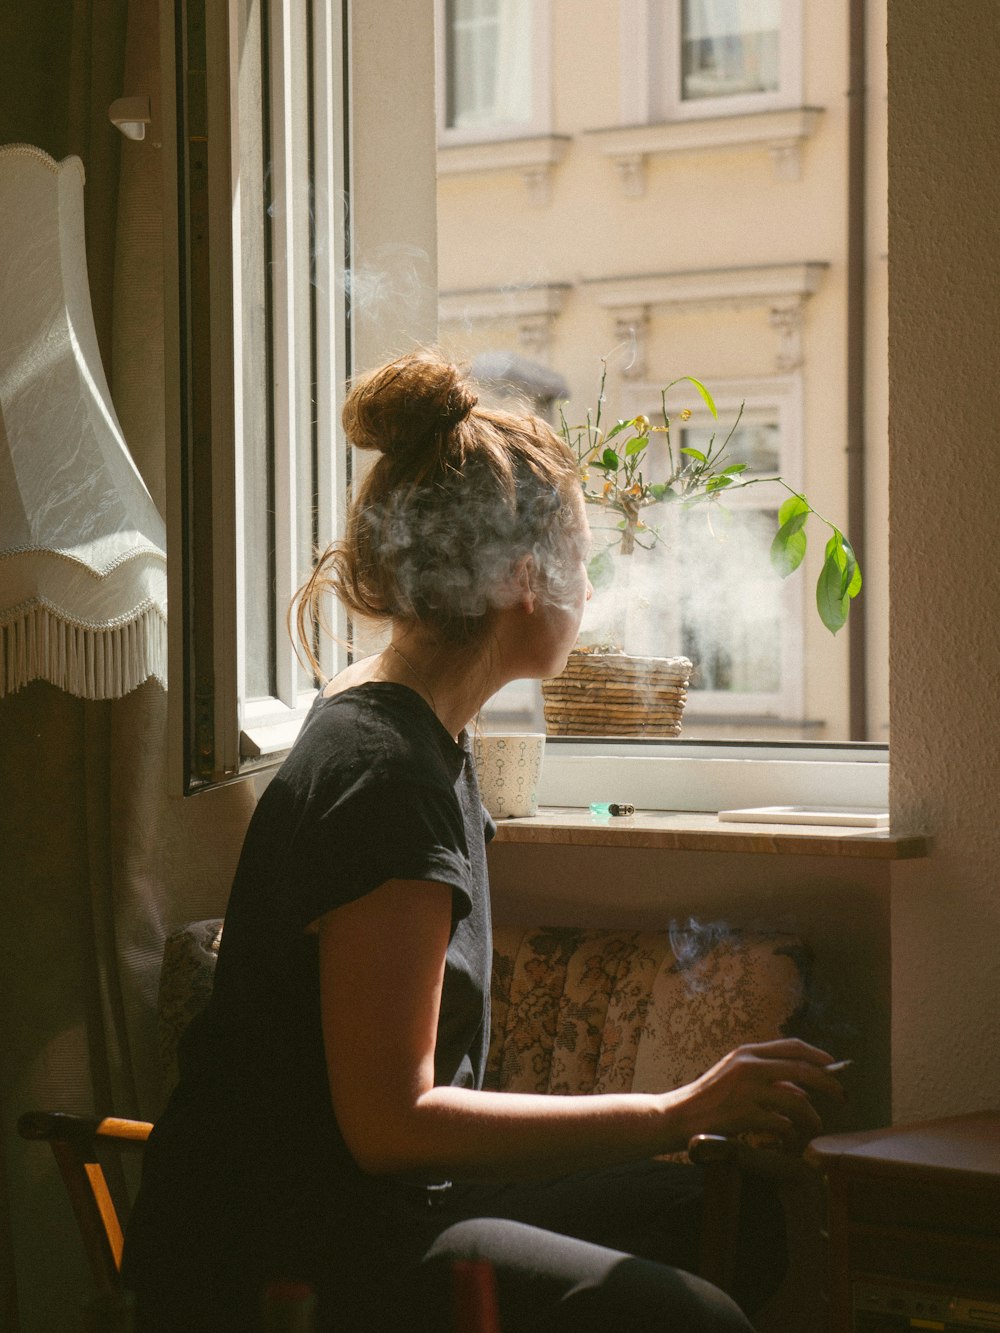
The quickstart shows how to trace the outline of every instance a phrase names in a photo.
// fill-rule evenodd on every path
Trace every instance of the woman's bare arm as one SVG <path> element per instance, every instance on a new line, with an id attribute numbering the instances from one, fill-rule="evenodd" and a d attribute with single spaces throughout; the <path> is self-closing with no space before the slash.
<path id="1" fill-rule="evenodd" d="M 669 1093 L 571 1096 L 490 1092 L 434 1086 L 434 1049 L 450 923 L 452 889 L 423 881 L 389 881 L 359 900 L 329 912 L 318 923 L 323 1033 L 333 1106 L 348 1148 L 364 1170 L 382 1175 L 416 1171 L 459 1177 L 544 1175 L 609 1164 L 682 1149 L 693 1133 L 762 1130 L 803 1142 L 820 1130 L 820 1121 L 805 1090 L 840 1097 L 839 1083 L 822 1069 L 833 1057 L 794 1039 L 738 1049 L 689 1086 Z"/>

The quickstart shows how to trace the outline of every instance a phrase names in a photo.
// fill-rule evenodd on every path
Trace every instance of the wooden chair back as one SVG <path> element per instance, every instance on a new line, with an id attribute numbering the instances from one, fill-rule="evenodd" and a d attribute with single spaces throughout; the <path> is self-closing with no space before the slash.
<path id="1" fill-rule="evenodd" d="M 123 1226 L 98 1153 L 101 1144 L 142 1148 L 152 1129 L 152 1123 L 112 1117 L 97 1118 L 58 1112 L 28 1112 L 19 1117 L 18 1130 L 22 1138 L 32 1141 L 45 1141 L 50 1145 L 74 1211 L 88 1261 L 98 1291 L 111 1294 L 119 1291 L 123 1240 Z"/>

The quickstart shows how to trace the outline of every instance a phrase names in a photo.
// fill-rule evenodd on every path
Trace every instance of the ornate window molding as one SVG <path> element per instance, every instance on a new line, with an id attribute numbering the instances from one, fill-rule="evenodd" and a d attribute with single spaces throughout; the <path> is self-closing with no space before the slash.
<path id="1" fill-rule="evenodd" d="M 530 202 L 542 206 L 549 201 L 553 169 L 561 162 L 571 141 L 568 136 L 545 135 L 540 137 L 507 139 L 441 146 L 438 155 L 438 176 L 446 176 L 477 172 L 518 172 L 522 176 Z"/>
<path id="2" fill-rule="evenodd" d="M 797 263 L 704 270 L 681 271 L 612 278 L 584 279 L 582 284 L 596 304 L 613 313 L 620 336 L 631 325 L 636 333 L 636 365 L 629 378 L 642 378 L 642 333 L 649 306 L 671 306 L 694 312 L 727 309 L 766 308 L 769 322 L 779 335 L 774 359 L 776 372 L 790 373 L 802 364 L 801 326 L 804 302 L 816 291 L 828 266 L 825 262 L 805 261 Z"/>
<path id="3" fill-rule="evenodd" d="M 758 147 L 770 153 L 776 180 L 798 180 L 801 170 L 801 147 L 815 131 L 823 112 L 819 107 L 795 107 L 736 115 L 714 115 L 709 118 L 607 128 L 585 132 L 589 141 L 615 164 L 624 194 L 640 197 L 645 191 L 646 164 L 650 157 L 668 157 L 686 153 Z"/>

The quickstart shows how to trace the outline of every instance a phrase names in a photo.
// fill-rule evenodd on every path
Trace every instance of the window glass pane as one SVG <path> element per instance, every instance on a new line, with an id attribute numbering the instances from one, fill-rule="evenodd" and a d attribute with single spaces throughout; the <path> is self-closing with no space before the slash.
<path id="1" fill-rule="evenodd" d="M 293 415 L 295 475 L 293 481 L 293 494 L 295 559 L 292 583 L 297 588 L 311 570 L 317 539 L 317 451 L 315 402 L 316 368 L 314 312 L 315 292 L 315 245 L 312 170 L 312 80 L 309 62 L 310 40 L 308 6 L 298 3 L 291 8 L 291 30 L 296 72 L 291 81 L 290 112 L 293 124 L 289 187 L 294 260 L 291 275 L 294 314 L 291 335 L 295 351 L 289 392 Z M 286 641 L 283 619 L 290 591 L 287 586 L 281 590 L 278 633 L 284 648 Z M 311 688 L 311 678 L 298 666 L 294 669 L 295 691 Z"/>
<path id="2" fill-rule="evenodd" d="M 776 91 L 779 87 L 780 0 L 682 0 L 682 100 Z"/>
<path id="3" fill-rule="evenodd" d="M 471 128 L 524 123 L 532 119 L 532 21 L 531 0 L 447 0 L 447 52 L 447 125 L 453 128 Z"/>
<path id="4" fill-rule="evenodd" d="M 267 168 L 269 129 L 266 122 L 267 100 L 261 96 L 264 61 L 262 6 L 255 0 L 245 0 L 240 9 L 241 35 L 237 101 L 240 203 L 239 217 L 242 362 L 242 423 L 244 534 L 245 626 L 244 654 L 246 695 L 250 698 L 266 697 L 274 693 L 274 577 L 273 470 L 270 457 L 271 383 L 268 233 L 269 185 Z"/>

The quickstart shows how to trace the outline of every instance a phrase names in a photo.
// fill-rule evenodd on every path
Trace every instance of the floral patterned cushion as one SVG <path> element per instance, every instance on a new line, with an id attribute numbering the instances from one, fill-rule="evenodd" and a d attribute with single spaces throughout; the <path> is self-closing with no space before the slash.
<path id="1" fill-rule="evenodd" d="M 736 1045 L 787 1034 L 804 1005 L 806 953 L 798 938 L 785 934 L 695 931 L 630 932 L 556 928 L 498 927 L 494 937 L 493 1026 L 487 1085 L 503 1090 L 564 1093 L 668 1090 L 690 1081 Z"/>
<path id="2" fill-rule="evenodd" d="M 177 1082 L 177 1048 L 181 1036 L 192 1019 L 205 1007 L 211 994 L 223 922 L 217 919 L 190 923 L 179 928 L 169 935 L 165 941 L 158 996 L 159 1051 L 161 1068 L 167 1091 Z"/>

